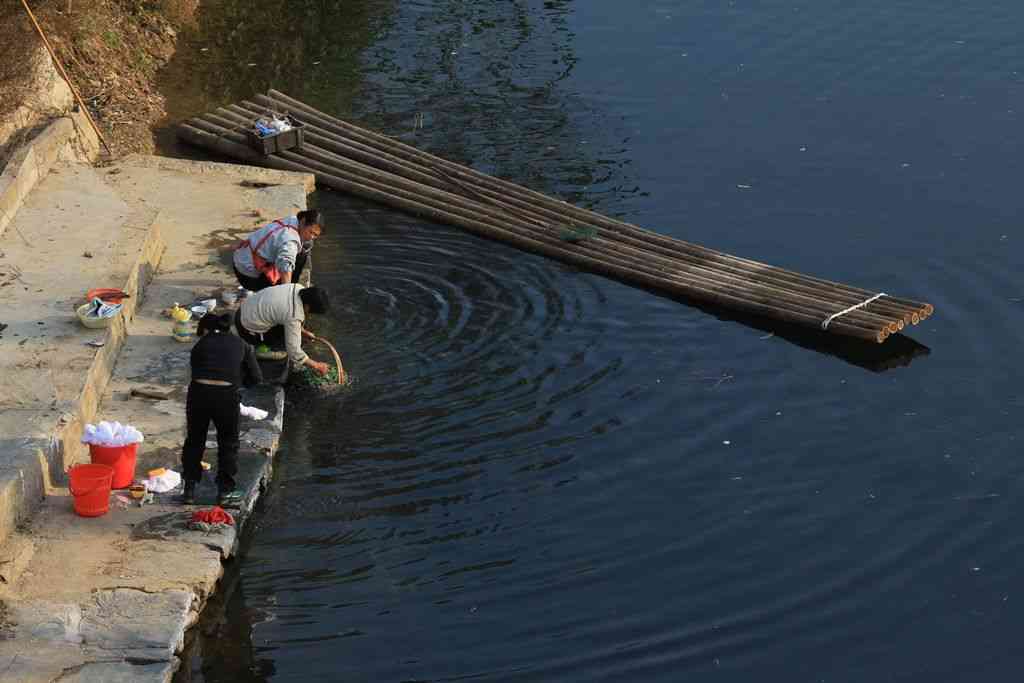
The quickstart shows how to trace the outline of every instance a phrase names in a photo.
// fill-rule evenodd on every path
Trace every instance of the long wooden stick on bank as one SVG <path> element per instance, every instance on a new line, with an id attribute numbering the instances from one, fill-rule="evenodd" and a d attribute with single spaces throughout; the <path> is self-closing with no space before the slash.
<path id="1" fill-rule="evenodd" d="M 90 112 L 57 56 L 26 0 L 20 1 L 49 54 L 54 64 L 69 87 L 79 106 L 82 110 L 101 143 L 102 143 L 108 154 L 112 154 L 112 150 L 92 117 Z"/>

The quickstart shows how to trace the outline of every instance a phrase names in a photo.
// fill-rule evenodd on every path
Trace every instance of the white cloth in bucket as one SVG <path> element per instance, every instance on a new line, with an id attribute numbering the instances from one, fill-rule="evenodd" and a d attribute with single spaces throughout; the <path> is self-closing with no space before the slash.
<path id="1" fill-rule="evenodd" d="M 106 446 L 122 446 L 145 441 L 142 433 L 131 425 L 123 425 L 117 421 L 113 422 L 101 421 L 98 425 L 86 424 L 82 439 L 82 443 Z"/>

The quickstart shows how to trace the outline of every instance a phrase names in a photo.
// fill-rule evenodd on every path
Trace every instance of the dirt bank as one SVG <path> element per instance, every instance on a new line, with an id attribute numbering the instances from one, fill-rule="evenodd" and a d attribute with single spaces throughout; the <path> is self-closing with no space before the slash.
<path id="1" fill-rule="evenodd" d="M 193 19 L 199 0 L 36 0 L 30 4 L 56 52 L 117 156 L 133 152 L 151 153 L 154 149 L 152 126 L 165 116 L 165 100 L 155 86 L 157 74 L 174 53 L 179 31 Z M 33 107 L 32 97 L 40 88 L 37 61 L 46 56 L 19 0 L 0 0 L 0 119 L 26 104 L 39 121 L 52 114 L 45 106 Z"/>

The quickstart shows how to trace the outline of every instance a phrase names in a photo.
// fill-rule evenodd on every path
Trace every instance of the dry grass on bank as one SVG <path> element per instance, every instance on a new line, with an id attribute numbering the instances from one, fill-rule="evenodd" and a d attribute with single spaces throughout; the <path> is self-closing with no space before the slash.
<path id="1" fill-rule="evenodd" d="M 173 55 L 178 29 L 193 16 L 199 0 L 30 0 L 30 5 L 69 75 L 116 153 L 121 154 L 136 151 L 151 152 L 153 148 L 151 126 L 164 116 L 164 102 L 154 85 L 158 70 Z M 34 73 L 31 60 L 41 46 L 19 0 L 0 0 L 0 117 L 31 100 Z"/>
<path id="2" fill-rule="evenodd" d="M 40 43 L 21 5 L 19 0 L 0 0 L 0 117 L 7 116 L 25 102 L 34 76 L 34 70 L 31 59 Z"/>

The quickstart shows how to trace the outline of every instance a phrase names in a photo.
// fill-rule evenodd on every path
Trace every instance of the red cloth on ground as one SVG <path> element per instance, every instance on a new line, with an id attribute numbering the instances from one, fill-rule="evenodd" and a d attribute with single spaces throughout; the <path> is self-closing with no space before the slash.
<path id="1" fill-rule="evenodd" d="M 227 512 L 219 506 L 215 506 L 208 509 L 195 511 L 192 516 L 190 521 L 195 522 L 200 522 L 210 524 L 216 524 L 221 523 L 230 525 L 234 525 L 234 520 L 231 514 Z"/>

